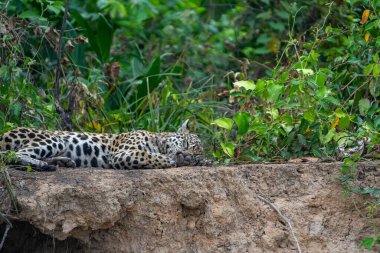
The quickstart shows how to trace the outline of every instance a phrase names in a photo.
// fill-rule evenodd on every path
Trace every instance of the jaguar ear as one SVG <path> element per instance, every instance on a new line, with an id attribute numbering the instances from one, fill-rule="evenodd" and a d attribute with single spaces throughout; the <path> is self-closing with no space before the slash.
<path id="1" fill-rule="evenodd" d="M 186 134 L 190 132 L 189 129 L 189 120 L 186 120 L 178 130 L 177 133 Z"/>

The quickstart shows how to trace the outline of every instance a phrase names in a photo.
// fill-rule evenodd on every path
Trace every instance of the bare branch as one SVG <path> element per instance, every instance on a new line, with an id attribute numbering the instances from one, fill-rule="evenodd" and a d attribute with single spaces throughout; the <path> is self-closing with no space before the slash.
<path id="1" fill-rule="evenodd" d="M 283 215 L 279 209 L 272 203 L 267 199 L 259 195 L 257 195 L 257 199 L 258 198 L 263 201 L 263 202 L 267 204 L 278 213 L 281 218 L 285 221 L 290 229 L 292 236 L 296 244 L 298 253 L 302 253 L 297 237 L 296 238 L 294 230 L 291 224 L 289 219 Z"/>

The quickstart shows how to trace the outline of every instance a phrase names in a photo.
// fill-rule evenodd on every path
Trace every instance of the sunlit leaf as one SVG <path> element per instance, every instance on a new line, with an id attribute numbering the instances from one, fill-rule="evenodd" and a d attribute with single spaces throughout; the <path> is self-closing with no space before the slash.
<path id="1" fill-rule="evenodd" d="M 212 124 L 214 124 L 225 129 L 230 130 L 231 130 L 234 122 L 232 119 L 224 117 L 214 120 Z"/>
<path id="2" fill-rule="evenodd" d="M 346 114 L 341 110 L 343 109 L 337 108 L 334 112 L 335 115 L 341 118 L 342 116 L 343 118 Z"/>
<path id="3" fill-rule="evenodd" d="M 314 122 L 315 119 L 317 115 L 314 109 L 313 108 L 309 108 L 308 110 L 303 113 L 303 118 L 310 122 Z"/>
<path id="4" fill-rule="evenodd" d="M 233 158 L 234 156 L 234 144 L 230 142 L 226 143 L 220 142 L 222 143 L 220 143 L 223 150 L 225 154 L 226 154 L 230 157 Z"/>
<path id="5" fill-rule="evenodd" d="M 372 71 L 374 64 L 368 64 L 364 69 L 364 74 L 366 75 L 370 75 Z"/>
<path id="6" fill-rule="evenodd" d="M 240 81 L 234 82 L 234 86 L 241 87 L 247 90 L 253 90 L 255 89 L 255 85 L 253 81 L 251 80 L 243 80 L 245 81 Z"/>
<path id="7" fill-rule="evenodd" d="M 320 86 L 324 85 L 327 79 L 326 75 L 325 75 L 322 73 L 318 73 L 317 76 L 316 83 Z"/>
<path id="8" fill-rule="evenodd" d="M 350 118 L 347 114 L 346 116 L 340 118 L 339 123 L 338 121 L 338 125 L 341 130 L 344 130 L 348 128 L 350 124 Z"/>
<path id="9" fill-rule="evenodd" d="M 331 141 L 335 134 L 336 134 L 336 130 L 337 129 L 333 128 L 329 130 L 327 134 L 322 137 L 322 143 L 325 144 L 326 144 Z"/>
<path id="10" fill-rule="evenodd" d="M 380 64 L 378 63 L 379 64 L 374 64 L 373 70 L 372 73 L 373 71 L 373 75 L 376 79 L 379 75 L 380 73 Z"/>
<path id="11" fill-rule="evenodd" d="M 298 72 L 306 76 L 313 75 L 314 73 L 315 72 L 311 69 L 296 69 Z"/>

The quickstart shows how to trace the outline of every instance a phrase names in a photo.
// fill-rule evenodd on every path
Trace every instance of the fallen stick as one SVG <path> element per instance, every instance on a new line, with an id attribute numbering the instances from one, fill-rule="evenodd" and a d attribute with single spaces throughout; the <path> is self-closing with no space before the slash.
<path id="1" fill-rule="evenodd" d="M 286 222 L 289 227 L 293 238 L 296 244 L 298 253 L 302 253 L 297 237 L 296 238 L 294 230 L 291 224 L 289 219 L 283 215 L 279 209 L 272 203 L 267 199 L 259 195 L 257 195 L 257 199 L 258 198 L 263 201 L 263 202 L 267 204 L 278 213 L 281 218 Z"/>

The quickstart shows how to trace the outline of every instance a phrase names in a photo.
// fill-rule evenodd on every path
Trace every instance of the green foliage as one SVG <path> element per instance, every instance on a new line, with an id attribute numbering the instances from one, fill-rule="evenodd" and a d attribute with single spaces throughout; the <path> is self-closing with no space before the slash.
<path id="1" fill-rule="evenodd" d="M 240 116 L 242 109 L 246 114 L 245 125 L 248 121 L 249 126 L 247 131 L 242 131 L 236 121 L 236 129 L 230 124 L 228 128 L 218 124 L 219 118 L 213 122 L 226 130 L 221 141 L 234 143 L 234 153 L 221 146 L 223 150 L 229 158 L 233 154 L 235 159 L 243 159 L 258 160 L 280 156 L 287 159 L 293 156 L 300 156 L 311 155 L 320 157 L 333 156 L 339 140 L 343 137 L 349 135 L 354 131 L 359 137 L 368 136 L 379 141 L 379 128 L 380 112 L 377 101 L 380 94 L 377 90 L 378 86 L 379 43 L 378 39 L 379 31 L 377 27 L 380 22 L 380 18 L 377 14 L 380 6 L 374 2 L 368 2 L 374 14 L 365 22 L 359 23 L 361 13 L 352 12 L 347 14 L 341 14 L 349 27 L 348 31 L 342 32 L 342 28 L 337 28 L 330 26 L 334 18 L 329 14 L 336 11 L 336 6 L 329 4 L 323 23 L 315 25 L 307 34 L 309 38 L 304 41 L 302 48 L 294 38 L 294 30 L 289 30 L 289 39 L 275 68 L 267 77 L 259 78 L 254 81 L 241 75 L 238 76 L 244 80 L 237 80 L 232 83 L 240 90 L 232 89 L 230 95 L 237 100 L 238 109 L 229 122 Z M 349 11 L 357 7 L 356 2 L 346 5 Z M 287 60 L 286 65 L 281 64 L 284 56 Z M 350 46 L 342 48 L 342 43 Z M 229 121 L 224 117 L 223 122 Z M 248 135 L 242 137 L 243 132 Z M 327 19 L 331 22 L 328 26 Z"/>

